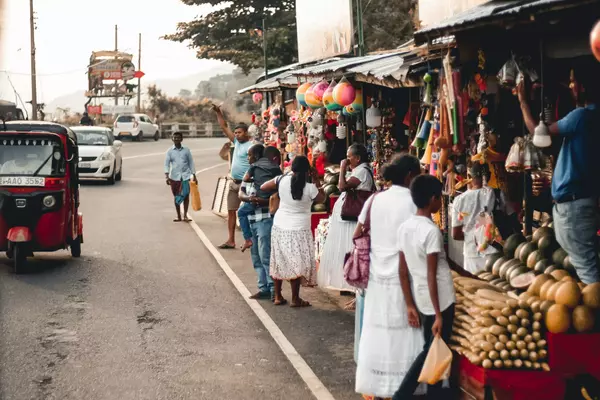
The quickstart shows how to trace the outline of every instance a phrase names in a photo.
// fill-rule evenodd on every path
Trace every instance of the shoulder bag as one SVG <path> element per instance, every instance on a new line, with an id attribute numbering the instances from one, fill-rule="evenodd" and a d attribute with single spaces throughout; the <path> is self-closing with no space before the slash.
<path id="1" fill-rule="evenodd" d="M 347 221 L 357 221 L 360 214 L 364 205 L 368 198 L 372 195 L 375 190 L 375 183 L 373 174 L 369 167 L 367 169 L 372 180 L 372 188 L 370 191 L 353 189 L 347 190 L 343 205 L 342 204 L 341 216 L 342 220 Z"/>
<path id="2" fill-rule="evenodd" d="M 369 206 L 365 222 L 362 229 L 362 233 L 357 237 L 353 239 L 354 246 L 350 253 L 345 254 L 344 273 L 344 278 L 349 285 L 361 289 L 367 289 L 370 270 L 370 239 L 371 217 L 371 209 L 376 195 L 375 195 Z"/>

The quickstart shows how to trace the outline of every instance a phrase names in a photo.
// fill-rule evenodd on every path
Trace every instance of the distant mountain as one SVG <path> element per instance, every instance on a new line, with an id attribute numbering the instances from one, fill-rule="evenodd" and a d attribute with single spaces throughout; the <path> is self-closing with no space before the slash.
<path id="1" fill-rule="evenodd" d="M 148 86 L 154 84 L 169 96 L 177 96 L 182 88 L 194 92 L 199 82 L 207 80 L 220 74 L 229 74 L 234 70 L 235 66 L 224 65 L 217 68 L 214 68 L 191 75 L 179 78 L 167 79 L 159 79 L 155 81 L 142 80 L 142 92 Z M 58 97 L 46 103 L 45 112 L 49 115 L 59 108 L 65 109 L 69 109 L 73 112 L 83 112 L 85 103 L 88 101 L 85 95 L 85 90 L 75 92 Z M 110 101 L 108 98 L 106 101 Z"/>

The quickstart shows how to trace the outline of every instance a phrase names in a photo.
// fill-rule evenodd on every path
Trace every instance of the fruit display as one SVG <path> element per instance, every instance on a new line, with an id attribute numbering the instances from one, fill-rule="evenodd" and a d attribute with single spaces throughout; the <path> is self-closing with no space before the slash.
<path id="1" fill-rule="evenodd" d="M 339 168 L 334 167 L 330 167 L 326 169 L 323 181 L 324 186 L 323 187 L 324 192 L 327 197 L 334 195 L 339 195 L 340 193 L 338 186 L 339 180 Z"/>
<path id="2" fill-rule="evenodd" d="M 528 369 L 549 371 L 547 344 L 543 334 L 543 315 L 538 306 L 534 307 L 526 301 L 512 297 L 505 291 L 489 283 L 455 275 L 454 282 L 457 298 L 453 332 L 450 344 L 451 349 L 464 356 L 472 363 L 487 369 Z"/>

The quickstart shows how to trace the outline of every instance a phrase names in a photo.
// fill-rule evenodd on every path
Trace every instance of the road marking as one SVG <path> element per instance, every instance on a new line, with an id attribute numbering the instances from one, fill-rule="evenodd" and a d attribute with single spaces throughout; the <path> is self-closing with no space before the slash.
<path id="1" fill-rule="evenodd" d="M 228 163 L 226 161 L 225 163 L 221 163 L 207 168 L 205 168 L 196 172 L 196 174 L 197 174 L 211 170 L 219 167 L 228 165 Z"/>
<path id="2" fill-rule="evenodd" d="M 249 299 L 251 293 L 231 268 L 217 249 L 211 242 L 194 220 L 189 223 L 197 235 L 215 259 L 219 266 L 228 277 L 245 301 L 265 327 L 305 383 L 311 391 L 317 400 L 336 400 L 329 391 L 323 384 L 310 367 L 285 336 L 281 330 L 258 302 L 258 301 Z"/>
<path id="3" fill-rule="evenodd" d="M 156 153 L 151 153 L 139 155 L 130 156 L 121 158 L 124 160 L 143 158 L 157 156 L 165 156 L 166 152 L 165 150 L 164 152 Z M 222 148 L 206 148 L 204 149 L 197 149 L 191 150 L 192 153 L 196 153 L 200 152 L 211 151 L 219 150 Z"/>

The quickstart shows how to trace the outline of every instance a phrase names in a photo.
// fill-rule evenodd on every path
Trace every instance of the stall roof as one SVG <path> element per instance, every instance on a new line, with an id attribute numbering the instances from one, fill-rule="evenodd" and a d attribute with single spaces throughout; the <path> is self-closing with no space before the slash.
<path id="1" fill-rule="evenodd" d="M 237 94 L 242 94 L 255 92 L 259 92 L 274 91 L 278 90 L 282 87 L 295 88 L 298 86 L 298 78 L 292 75 L 292 71 L 287 71 L 268 79 L 259 82 L 255 84 L 245 88 L 239 90 Z"/>
<path id="2" fill-rule="evenodd" d="M 387 54 L 378 54 L 376 55 L 369 55 L 360 57 L 344 58 L 332 58 L 310 66 L 292 71 L 295 76 L 310 76 L 339 73 L 344 72 L 349 68 L 367 62 L 376 60 L 390 56 Z"/>
<path id="3" fill-rule="evenodd" d="M 528 18 L 531 12 L 540 13 L 562 9 L 572 8 L 594 3 L 600 2 L 599 0 L 580 0 L 576 1 L 570 0 L 492 0 L 418 31 L 414 34 L 415 42 L 419 44 L 439 37 L 452 35 L 457 32 L 466 30 L 474 27 L 480 25 L 497 22 L 508 18 L 520 16 Z"/>
<path id="4" fill-rule="evenodd" d="M 268 77 L 276 77 L 280 74 L 282 73 L 298 67 L 301 64 L 297 63 L 293 63 L 288 65 L 273 69 L 268 71 Z M 265 77 L 264 70 L 258 78 L 257 77 L 257 82 L 264 80 Z"/>

